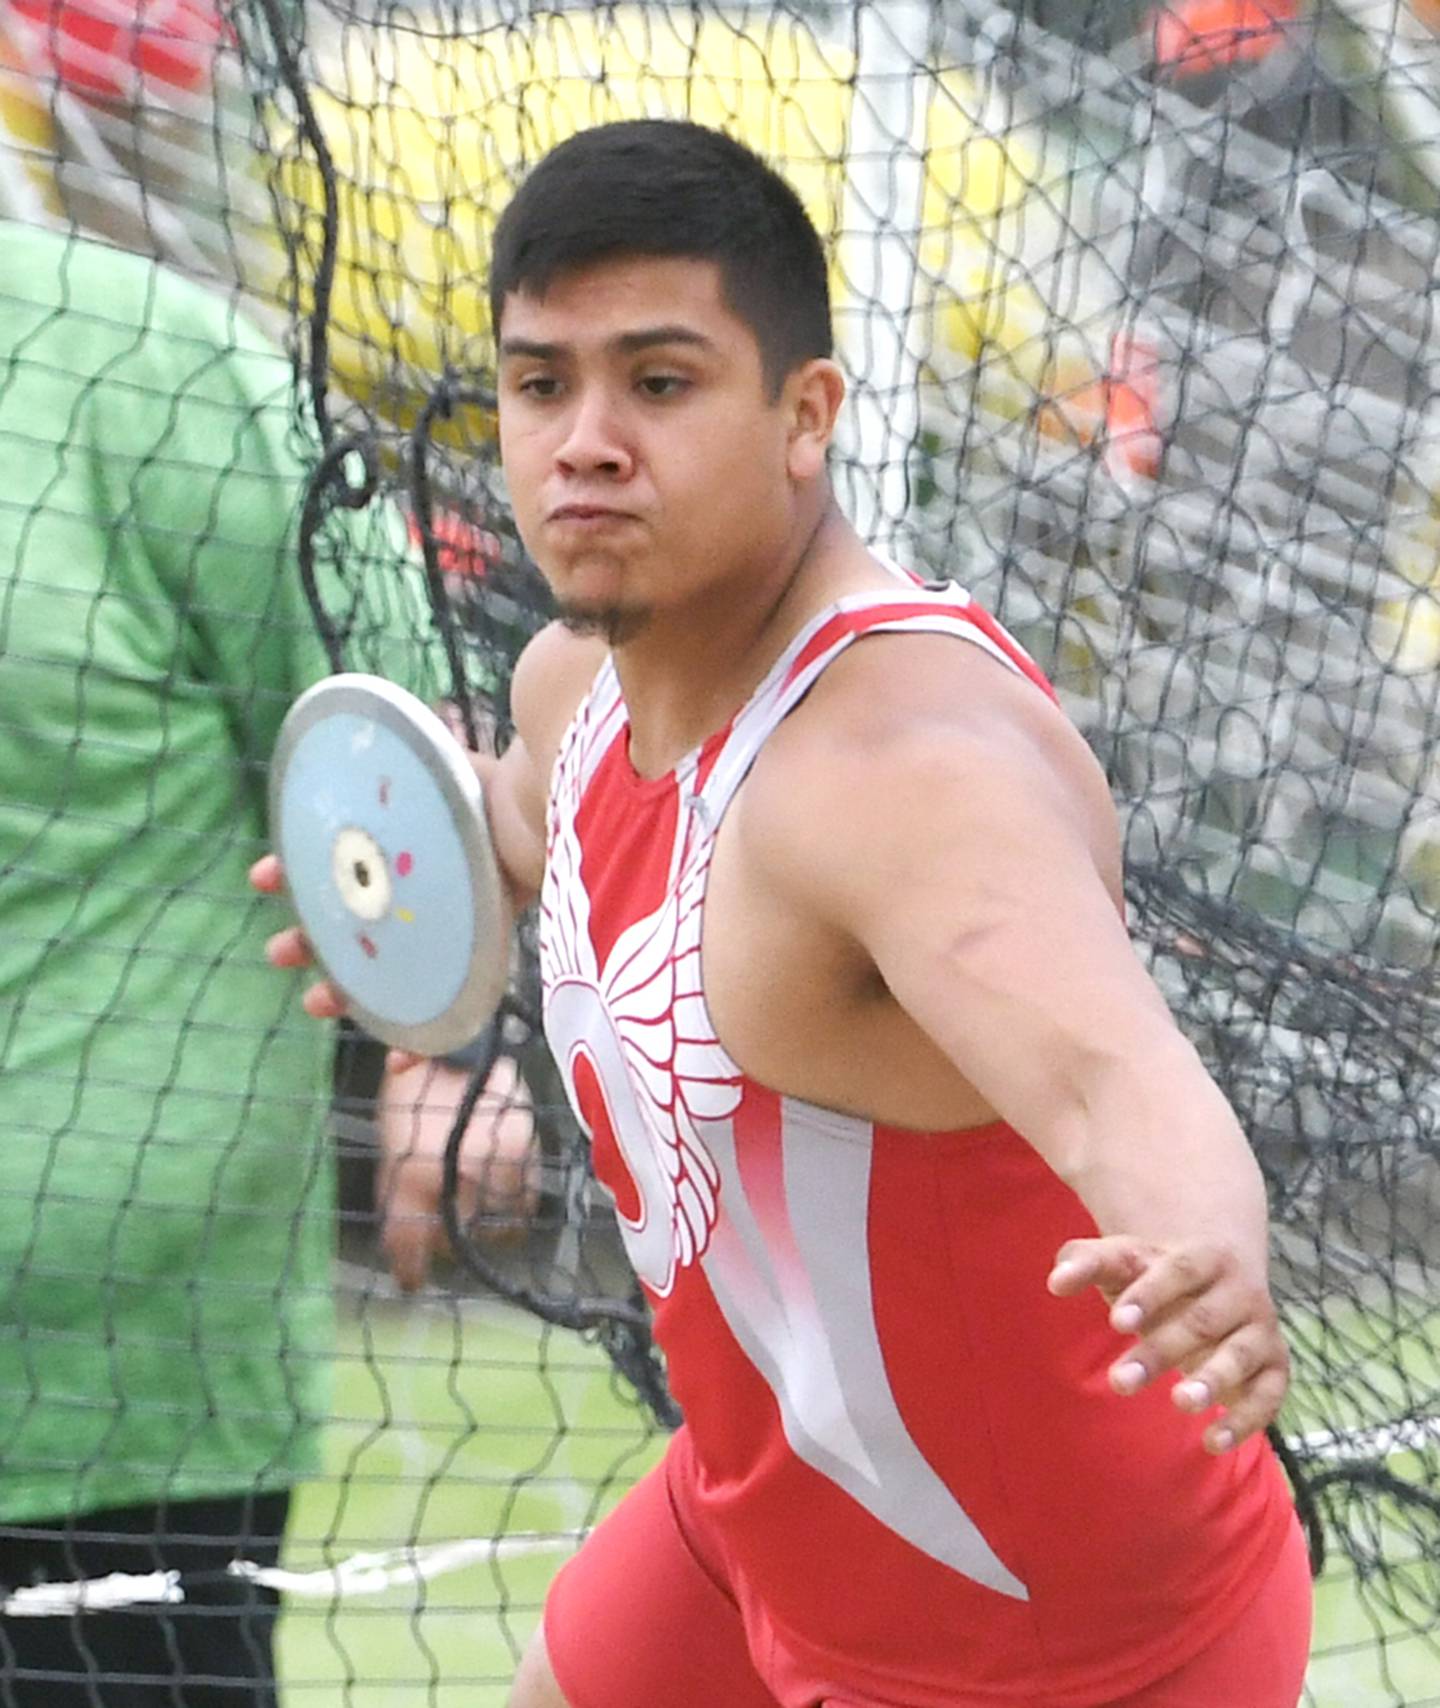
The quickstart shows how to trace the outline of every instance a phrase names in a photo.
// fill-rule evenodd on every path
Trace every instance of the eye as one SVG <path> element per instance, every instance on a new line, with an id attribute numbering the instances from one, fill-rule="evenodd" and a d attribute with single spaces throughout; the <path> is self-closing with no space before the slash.
<path id="1" fill-rule="evenodd" d="M 547 400 L 559 396 L 561 382 L 554 375 L 534 374 L 525 377 L 516 382 L 515 389 L 522 395 L 539 400 Z"/>
<path id="2" fill-rule="evenodd" d="M 667 398 L 677 396 L 689 389 L 692 383 L 687 377 L 675 374 L 654 373 L 643 376 L 638 383 L 646 395 L 655 398 Z"/>

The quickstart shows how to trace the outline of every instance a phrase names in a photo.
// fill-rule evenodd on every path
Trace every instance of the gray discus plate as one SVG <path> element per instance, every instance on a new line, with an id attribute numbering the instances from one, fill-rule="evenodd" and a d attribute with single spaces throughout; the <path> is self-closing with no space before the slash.
<path id="1" fill-rule="evenodd" d="M 324 974 L 344 992 L 354 1020 L 388 1045 L 441 1055 L 472 1040 L 492 1017 L 506 988 L 510 951 L 509 911 L 490 837 L 481 786 L 460 744 L 423 701 L 381 678 L 349 672 L 318 682 L 297 700 L 284 721 L 272 760 L 269 789 L 271 833 L 296 913 Z"/>

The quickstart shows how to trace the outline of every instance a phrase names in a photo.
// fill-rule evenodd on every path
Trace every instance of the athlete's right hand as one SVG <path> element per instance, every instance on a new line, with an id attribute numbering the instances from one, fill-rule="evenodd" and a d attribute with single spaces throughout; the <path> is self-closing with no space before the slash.
<path id="1" fill-rule="evenodd" d="M 294 925 L 273 934 L 266 942 L 266 957 L 270 964 L 281 969 L 300 969 L 314 965 L 314 953 L 300 926 Z M 328 980 L 318 980 L 305 991 L 303 1002 L 306 1011 L 317 1019 L 339 1018 L 348 1010 L 342 991 Z M 277 855 L 267 853 L 253 864 L 249 872 L 249 880 L 253 888 L 266 895 L 283 895 L 285 887 L 283 869 Z"/>
<path id="2" fill-rule="evenodd" d="M 300 927 L 296 924 L 273 934 L 266 942 L 266 959 L 276 968 L 288 970 L 314 966 L 315 958 L 312 948 Z M 304 991 L 302 1003 L 307 1013 L 318 1020 L 337 1019 L 348 1013 L 348 1003 L 341 989 L 328 979 L 318 979 Z M 248 874 L 251 886 L 265 895 L 283 895 L 285 887 L 283 868 L 277 855 L 267 853 L 253 864 Z M 428 1058 L 416 1052 L 393 1048 L 387 1053 L 386 1066 L 392 1072 L 403 1072 Z"/>

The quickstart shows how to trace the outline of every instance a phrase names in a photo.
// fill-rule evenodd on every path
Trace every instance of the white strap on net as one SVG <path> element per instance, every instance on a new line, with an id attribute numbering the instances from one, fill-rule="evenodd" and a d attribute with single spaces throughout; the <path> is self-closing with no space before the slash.
<path id="1" fill-rule="evenodd" d="M 232 1560 L 227 1569 L 231 1575 L 295 1598 L 322 1600 L 381 1594 L 400 1586 L 413 1585 L 475 1565 L 575 1549 L 588 1531 L 520 1534 L 496 1539 L 475 1538 L 356 1554 L 329 1566 L 304 1571 L 262 1566 L 248 1560 Z M 172 1570 L 143 1574 L 113 1574 L 100 1578 L 15 1589 L 0 1604 L 0 1617 L 48 1617 L 111 1610 L 145 1604 L 179 1604 L 186 1599 L 180 1572 Z"/>

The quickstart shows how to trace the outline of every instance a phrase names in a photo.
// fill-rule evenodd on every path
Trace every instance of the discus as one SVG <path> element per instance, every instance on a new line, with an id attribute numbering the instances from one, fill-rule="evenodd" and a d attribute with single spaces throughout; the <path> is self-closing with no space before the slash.
<path id="1" fill-rule="evenodd" d="M 322 680 L 299 697 L 284 720 L 271 764 L 269 792 L 271 834 L 296 914 L 323 973 L 342 991 L 356 1023 L 385 1043 L 427 1055 L 443 1054 L 471 1041 L 493 1017 L 506 988 L 510 959 L 510 912 L 488 829 L 481 785 L 462 748 L 439 716 L 413 695 L 381 678 L 350 672 Z"/>

